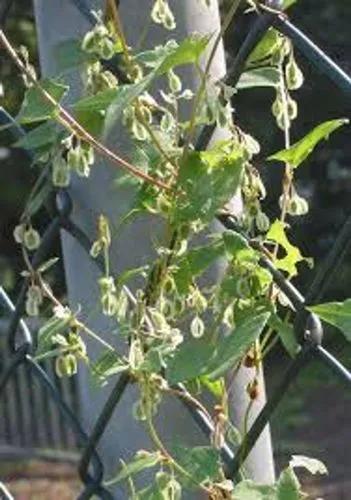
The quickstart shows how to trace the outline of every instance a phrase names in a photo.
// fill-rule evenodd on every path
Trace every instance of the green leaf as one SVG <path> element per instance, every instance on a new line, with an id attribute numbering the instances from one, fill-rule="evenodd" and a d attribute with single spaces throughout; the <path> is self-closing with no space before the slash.
<path id="1" fill-rule="evenodd" d="M 29 131 L 20 139 L 13 145 L 16 147 L 31 150 L 42 148 L 45 146 L 51 146 L 59 140 L 64 133 L 63 131 L 60 131 L 56 123 L 50 122 L 42 124 L 33 129 Z"/>
<path id="2" fill-rule="evenodd" d="M 98 112 L 105 111 L 111 104 L 118 95 L 126 87 L 131 87 L 129 86 L 122 86 L 115 89 L 109 89 L 99 92 L 92 96 L 86 97 L 78 101 L 74 104 L 73 108 L 75 112 Z"/>
<path id="3" fill-rule="evenodd" d="M 234 258 L 239 261 L 246 261 L 255 262 L 258 260 L 258 256 L 256 252 L 251 248 L 245 238 L 238 233 L 234 231 L 224 231 L 222 235 L 223 240 L 225 248 L 228 258 Z"/>
<path id="4" fill-rule="evenodd" d="M 81 39 L 72 39 L 61 42 L 54 47 L 54 58 L 58 71 L 65 71 L 69 69 L 77 69 L 78 67 L 96 60 L 96 57 L 82 50 L 81 45 Z"/>
<path id="5" fill-rule="evenodd" d="M 277 485 L 277 500 L 301 500 L 301 486 L 297 477 L 291 467 L 289 467 L 283 471 L 280 476 Z"/>
<path id="6" fill-rule="evenodd" d="M 270 317 L 269 322 L 269 326 L 278 333 L 279 336 L 284 347 L 292 358 L 294 359 L 300 348 L 296 338 L 293 326 L 291 324 L 281 320 L 276 314 L 275 314 Z"/>
<path id="7" fill-rule="evenodd" d="M 267 240 L 272 241 L 279 244 L 284 250 L 286 254 L 283 258 L 277 258 L 275 262 L 276 266 L 281 270 L 288 272 L 289 277 L 293 277 L 297 275 L 297 264 L 302 261 L 305 260 L 298 248 L 291 244 L 286 235 L 286 229 L 287 225 L 280 220 L 276 220 L 272 225 L 267 235 Z"/>
<path id="8" fill-rule="evenodd" d="M 201 375 L 206 375 L 208 371 L 206 367 L 213 354 L 214 347 L 208 340 L 200 339 L 198 340 L 192 338 L 180 345 L 173 358 L 168 362 L 167 373 L 167 379 L 170 384 L 173 384 L 193 379 Z"/>
<path id="9" fill-rule="evenodd" d="M 29 199 L 26 208 L 26 214 L 32 218 L 42 207 L 49 196 L 53 192 L 53 187 L 51 181 L 46 180 L 37 192 L 33 197 Z"/>
<path id="10" fill-rule="evenodd" d="M 186 293 L 194 278 L 198 277 L 205 272 L 208 267 L 224 254 L 224 246 L 222 241 L 216 240 L 210 244 L 194 248 L 189 251 L 176 263 L 177 269 L 175 272 L 174 277 L 177 288 L 180 293 Z"/>
<path id="11" fill-rule="evenodd" d="M 302 468 L 306 469 L 309 473 L 314 475 L 319 474 L 328 474 L 328 471 L 325 465 L 320 460 L 300 455 L 293 455 L 289 465 L 292 468 Z"/>
<path id="12" fill-rule="evenodd" d="M 129 106 L 132 102 L 148 88 L 152 81 L 156 76 L 156 72 L 153 72 L 135 84 L 126 85 L 118 87 L 115 97 L 107 108 L 104 130 L 104 134 L 106 137 L 110 133 L 112 128 L 120 118 L 125 108 Z"/>
<path id="13" fill-rule="evenodd" d="M 162 500 L 166 499 L 164 494 L 160 489 L 157 483 L 151 485 L 140 491 L 138 491 L 136 499 L 140 500 Z"/>
<path id="14" fill-rule="evenodd" d="M 259 336 L 267 323 L 270 313 L 265 312 L 255 316 L 251 310 L 251 314 L 242 321 L 234 330 L 231 334 L 227 336 L 219 342 L 214 354 L 208 365 L 208 374 L 210 379 L 216 379 L 222 376 L 240 360 L 252 344 Z"/>
<path id="15" fill-rule="evenodd" d="M 155 76 L 161 75 L 178 66 L 193 64 L 197 62 L 208 44 L 211 37 L 207 35 L 203 36 L 197 35 L 195 34 L 183 40 L 180 44 L 174 43 L 170 43 L 158 48 L 138 54 L 136 60 L 148 67 L 152 68 L 155 72 Z"/>
<path id="16" fill-rule="evenodd" d="M 324 321 L 334 326 L 342 331 L 348 341 L 351 341 L 351 299 L 347 299 L 346 301 L 342 302 L 334 302 L 311 306 L 307 307 L 308 310 L 316 314 Z"/>
<path id="17" fill-rule="evenodd" d="M 280 72 L 277 68 L 271 67 L 263 67 L 260 68 L 249 70 L 243 73 L 240 78 L 236 86 L 237 90 L 244 90 L 257 87 L 278 87 L 280 80 Z"/>
<path id="18" fill-rule="evenodd" d="M 126 92 L 132 85 L 128 85 L 126 86 L 121 86 L 115 89 L 110 89 L 100 92 L 93 96 L 86 97 L 76 102 L 73 107 L 73 113 L 78 122 L 91 133 L 95 135 L 99 135 L 103 129 L 105 121 L 105 114 L 109 107 L 115 101 L 119 102 L 119 96 Z"/>
<path id="19" fill-rule="evenodd" d="M 57 106 L 48 101 L 38 87 L 34 86 L 26 92 L 20 112 L 17 118 L 21 123 L 32 123 L 47 120 L 55 117 L 58 111 Z M 55 101 L 60 102 L 63 97 L 69 89 L 69 87 L 59 82 L 52 80 L 44 80 L 39 82 L 40 85 Z"/>
<path id="20" fill-rule="evenodd" d="M 49 351 L 52 346 L 52 338 L 53 336 L 63 332 L 68 326 L 71 318 L 60 318 L 53 316 L 39 329 L 38 336 L 38 344 L 36 352 L 36 356 L 42 355 Z"/>
<path id="21" fill-rule="evenodd" d="M 232 498 L 236 500 L 277 500 L 276 488 L 273 486 L 263 485 L 259 485 L 250 480 L 245 480 L 236 485 L 232 493 Z"/>
<path id="22" fill-rule="evenodd" d="M 171 446 L 171 455 L 175 460 L 192 478 L 196 483 L 200 484 L 206 481 L 215 481 L 220 479 L 220 467 L 219 452 L 211 447 L 200 447 L 188 448 L 180 446 Z"/>
<path id="23" fill-rule="evenodd" d="M 157 75 L 161 75 L 176 67 L 196 63 L 207 46 L 211 37 L 208 35 L 203 36 L 195 34 L 187 38 L 180 43 L 178 47 L 170 51 L 170 52 L 159 65 L 156 71 Z"/>
<path id="24" fill-rule="evenodd" d="M 266 59 L 272 55 L 280 46 L 280 36 L 276 29 L 270 28 L 263 38 L 258 44 L 255 48 L 250 55 L 248 60 L 248 64 L 253 64 Z"/>
<path id="25" fill-rule="evenodd" d="M 201 383 L 211 394 L 213 394 L 217 399 L 221 400 L 225 395 L 225 382 L 224 378 L 222 378 L 215 380 L 210 380 L 208 376 L 203 376 L 199 379 Z"/>
<path id="26" fill-rule="evenodd" d="M 178 181 L 179 190 L 180 190 L 174 215 L 175 221 L 178 223 L 200 220 L 207 223 L 211 221 L 216 213 L 235 193 L 239 186 L 242 174 L 244 161 L 244 155 L 242 149 L 234 149 L 230 141 L 222 141 L 216 145 L 213 149 L 202 152 L 190 152 L 180 166 Z"/>
<path id="27" fill-rule="evenodd" d="M 266 312 L 254 315 L 251 310 L 247 315 L 228 336 L 221 338 L 219 342 L 215 345 L 211 344 L 207 339 L 192 339 L 183 343 L 175 353 L 174 357 L 169 361 L 167 371 L 167 380 L 172 384 L 189 380 L 206 374 L 211 379 L 217 379 L 223 375 L 226 371 L 234 367 L 251 345 L 258 337 L 262 331 L 269 317 L 269 313 Z"/>
<path id="28" fill-rule="evenodd" d="M 281 161 L 290 165 L 294 168 L 299 167 L 303 161 L 305 161 L 319 143 L 324 139 L 328 139 L 329 135 L 342 126 L 349 123 L 349 119 L 338 119 L 334 120 L 328 121 L 321 124 L 315 128 L 301 140 L 293 145 L 289 148 L 276 153 L 268 158 L 269 161 L 276 160 Z"/>
<path id="29" fill-rule="evenodd" d="M 155 452 L 151 453 L 145 452 L 142 456 L 138 456 L 138 453 L 135 457 L 131 462 L 123 466 L 120 472 L 113 478 L 106 481 L 106 486 L 111 486 L 116 484 L 126 479 L 131 476 L 136 474 L 146 469 L 155 467 L 162 460 L 162 456 L 160 452 Z"/>
<path id="30" fill-rule="evenodd" d="M 117 90 L 116 96 L 108 108 L 106 115 L 105 130 L 105 135 L 109 134 L 113 125 L 118 121 L 123 111 L 128 105 L 132 103 L 135 98 L 145 92 L 155 78 L 164 74 L 171 69 L 177 66 L 191 64 L 196 62 L 207 45 L 209 40 L 209 36 L 191 36 L 183 41 L 180 45 L 176 44 L 162 48 L 154 52 L 153 70 L 144 78 L 140 81 L 136 83 L 128 85 L 120 86 Z"/>
<path id="31" fill-rule="evenodd" d="M 46 272 L 47 271 L 52 267 L 60 260 L 58 257 L 55 257 L 48 260 L 42 264 L 38 267 L 37 272 L 42 273 Z"/>
<path id="32" fill-rule="evenodd" d="M 122 361 L 116 352 L 106 349 L 97 360 L 91 367 L 92 372 L 95 377 L 101 382 L 105 382 L 107 378 L 111 377 L 124 371 L 128 369 L 128 365 Z"/>
<path id="33" fill-rule="evenodd" d="M 284 10 L 285 10 L 289 8 L 298 1 L 296 0 L 284 0 L 283 5 Z"/>

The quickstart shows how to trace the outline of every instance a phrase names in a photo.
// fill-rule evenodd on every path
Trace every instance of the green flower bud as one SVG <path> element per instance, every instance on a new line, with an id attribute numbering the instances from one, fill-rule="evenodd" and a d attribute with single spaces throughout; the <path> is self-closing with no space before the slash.
<path id="1" fill-rule="evenodd" d="M 79 146 L 69 150 L 67 156 L 67 161 L 69 168 L 73 169 L 77 168 L 81 160 L 81 156 L 82 154 L 81 149 Z"/>
<path id="2" fill-rule="evenodd" d="M 116 290 L 115 283 L 113 277 L 109 276 L 110 277 L 103 277 L 99 279 L 99 283 L 101 294 L 103 295 L 107 293 L 114 293 Z"/>
<path id="3" fill-rule="evenodd" d="M 147 416 L 145 410 L 145 408 L 141 401 L 137 401 L 133 406 L 132 411 L 133 416 L 135 420 L 140 421 L 145 421 L 147 420 Z"/>
<path id="4" fill-rule="evenodd" d="M 87 32 L 83 39 L 82 46 L 82 50 L 88 53 L 92 53 L 95 51 L 96 47 L 96 35 L 94 30 Z"/>
<path id="5" fill-rule="evenodd" d="M 129 361 L 131 369 L 135 370 L 139 368 L 140 366 L 144 361 L 144 357 L 143 350 L 141 344 L 139 340 L 133 340 L 131 343 L 130 347 L 129 356 Z"/>
<path id="6" fill-rule="evenodd" d="M 284 131 L 286 127 L 287 128 L 290 128 L 291 124 L 288 116 L 283 112 L 278 116 L 276 117 L 276 121 L 278 128 Z"/>
<path id="7" fill-rule="evenodd" d="M 260 211 L 256 216 L 255 221 L 258 231 L 263 232 L 263 233 L 268 231 L 270 227 L 270 221 L 268 217 L 265 213 Z"/>
<path id="8" fill-rule="evenodd" d="M 15 243 L 23 244 L 24 240 L 25 226 L 24 224 L 20 224 L 16 226 L 13 232 L 14 240 L 17 242 Z"/>
<path id="9" fill-rule="evenodd" d="M 129 302 L 128 299 L 126 292 L 122 289 L 119 294 L 118 298 L 117 299 L 116 314 L 119 321 L 124 321 L 126 317 L 128 309 Z"/>
<path id="10" fill-rule="evenodd" d="M 69 378 L 77 373 L 78 365 L 76 357 L 72 354 L 70 353 L 65 356 L 65 362 L 66 374 Z"/>
<path id="11" fill-rule="evenodd" d="M 110 317 L 115 315 L 117 311 L 117 300 L 115 295 L 111 293 L 105 293 L 101 298 L 101 302 L 103 314 Z"/>
<path id="12" fill-rule="evenodd" d="M 192 321 L 190 326 L 190 330 L 193 337 L 196 338 L 200 338 L 203 336 L 205 329 L 204 323 L 202 319 L 198 316 L 195 316 Z"/>
<path id="13" fill-rule="evenodd" d="M 153 21 L 157 24 L 162 24 L 164 17 L 166 13 L 164 0 L 155 0 L 151 13 L 151 17 Z"/>
<path id="14" fill-rule="evenodd" d="M 54 186 L 59 187 L 67 187 L 70 182 L 70 171 L 69 167 L 67 163 L 61 155 L 55 157 L 53 161 L 52 174 L 52 179 Z"/>
<path id="15" fill-rule="evenodd" d="M 300 88 L 303 84 L 304 82 L 304 78 L 303 74 L 292 55 L 289 60 L 289 61 L 286 66 L 286 78 L 287 86 L 289 90 L 296 90 Z"/>
<path id="16" fill-rule="evenodd" d="M 147 106 L 141 106 L 140 111 L 144 120 L 148 123 L 151 124 L 152 122 L 152 114 L 150 108 Z"/>
<path id="17" fill-rule="evenodd" d="M 156 481 L 157 485 L 160 490 L 163 490 L 168 487 L 168 485 L 171 479 L 171 476 L 167 473 L 163 471 L 158 471 L 155 476 Z"/>
<path id="18" fill-rule="evenodd" d="M 36 285 L 32 285 L 28 288 L 27 293 L 27 299 L 35 302 L 39 305 L 43 302 L 43 298 L 42 291 L 40 287 Z"/>
<path id="19" fill-rule="evenodd" d="M 170 9 L 168 4 L 166 4 L 166 13 L 163 20 L 163 24 L 165 28 L 169 30 L 173 30 L 176 28 L 176 24 L 174 16 L 171 10 Z"/>
<path id="20" fill-rule="evenodd" d="M 111 244 L 111 235 L 108 218 L 102 214 L 99 216 L 98 223 L 98 231 L 99 239 L 105 246 L 109 247 Z"/>
<path id="21" fill-rule="evenodd" d="M 161 120 L 160 125 L 161 130 L 166 133 L 171 131 L 173 128 L 175 124 L 174 119 L 171 113 L 167 112 L 165 113 L 164 113 Z"/>
<path id="22" fill-rule="evenodd" d="M 92 146 L 88 145 L 84 146 L 83 147 L 82 145 L 83 153 L 85 156 L 87 161 L 90 166 L 94 164 L 95 158 L 95 154 L 94 149 Z"/>
<path id="23" fill-rule="evenodd" d="M 289 96 L 288 95 L 287 104 L 287 113 L 289 117 L 290 120 L 292 121 L 296 119 L 298 115 L 298 106 L 296 101 Z"/>
<path id="24" fill-rule="evenodd" d="M 87 159 L 85 156 L 81 156 L 80 159 L 80 161 L 75 169 L 77 174 L 81 177 L 88 178 L 90 174 L 90 167 L 88 163 Z"/>
<path id="25" fill-rule="evenodd" d="M 37 249 L 39 247 L 41 240 L 39 233 L 31 226 L 29 226 L 29 228 L 25 230 L 23 238 L 23 242 L 25 246 L 29 251 L 33 251 Z"/>
<path id="26" fill-rule="evenodd" d="M 25 306 L 26 314 L 31 317 L 37 317 L 39 314 L 39 306 L 38 302 L 29 298 L 26 299 Z"/>
<path id="27" fill-rule="evenodd" d="M 104 38 L 100 41 L 99 46 L 99 55 L 100 55 L 102 59 L 107 60 L 111 59 L 114 56 L 115 52 L 114 45 L 113 41 L 108 38 Z"/>
<path id="28" fill-rule="evenodd" d="M 103 246 L 100 240 L 94 242 L 90 250 L 90 253 L 91 257 L 96 258 L 98 257 L 103 250 Z"/>
<path id="29" fill-rule="evenodd" d="M 77 373 L 77 362 L 76 358 L 73 354 L 69 353 L 69 354 L 59 356 L 56 360 L 55 365 L 55 371 L 57 375 L 57 376 L 61 378 L 66 376 L 70 377 Z"/>
<path id="30" fill-rule="evenodd" d="M 272 108 L 271 108 L 273 116 L 276 118 L 283 114 L 283 102 L 280 93 L 278 93 L 274 102 L 273 103 Z"/>
<path id="31" fill-rule="evenodd" d="M 132 125 L 132 129 L 131 130 L 136 140 L 140 141 L 144 141 L 147 140 L 148 136 L 148 133 L 144 126 L 137 120 L 135 119 Z"/>
<path id="32" fill-rule="evenodd" d="M 287 206 L 287 211 L 290 215 L 295 216 L 301 216 L 307 214 L 309 210 L 309 206 L 307 200 L 301 197 L 295 192 L 291 198 L 290 199 Z"/>
<path id="33" fill-rule="evenodd" d="M 181 92 L 182 88 L 182 83 L 180 78 L 172 69 L 170 70 L 169 70 L 167 75 L 168 77 L 168 84 L 171 91 L 175 94 Z"/>

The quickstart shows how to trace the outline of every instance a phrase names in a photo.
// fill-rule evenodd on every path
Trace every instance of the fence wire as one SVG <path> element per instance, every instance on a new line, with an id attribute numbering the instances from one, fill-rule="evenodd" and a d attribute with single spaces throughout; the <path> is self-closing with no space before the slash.
<path id="1" fill-rule="evenodd" d="M 300 351 L 290 365 L 238 448 L 234 452 L 226 443 L 221 450 L 227 478 L 236 479 L 240 468 L 287 391 L 303 369 L 307 367 L 313 359 L 318 359 L 328 367 L 351 388 L 351 372 L 323 347 L 323 328 L 319 319 L 305 308 L 320 299 L 335 275 L 350 246 L 351 240 L 351 215 L 346 221 L 324 263 L 318 271 L 305 298 L 283 275 L 266 256 L 262 255 L 260 264 L 271 273 L 274 282 L 289 299 L 296 309 L 295 331 L 301 345 Z M 29 280 L 24 279 L 15 305 L 0 287 L 0 301 L 12 316 L 7 334 L 8 361 L 1 367 L 0 386 L 0 395 L 20 365 L 26 365 L 44 388 L 75 435 L 83 450 L 78 469 L 83 488 L 77 499 L 90 499 L 94 494 L 102 499 L 114 499 L 113 495 L 104 487 L 104 464 L 96 449 L 115 411 L 131 381 L 127 372 L 121 375 L 112 390 L 91 433 L 87 434 L 75 413 L 68 407 L 59 391 L 42 367 L 33 358 L 37 340 L 23 320 L 25 298 Z M 270 27 L 274 27 L 293 41 L 295 45 L 310 62 L 336 84 L 339 89 L 344 92 L 347 99 L 351 97 L 351 78 L 281 13 L 265 12 L 257 16 L 227 76 L 227 82 L 234 86 L 242 73 L 248 56 Z M 89 253 L 92 241 L 70 218 L 73 204 L 69 194 L 66 190 L 58 190 L 56 199 L 57 213 L 44 234 L 41 245 L 34 255 L 31 264 L 35 270 L 45 261 L 61 230 L 66 231 Z M 199 427 L 209 439 L 214 429 L 214 422 L 203 412 L 191 403 L 191 395 L 180 384 L 176 389 L 181 400 Z M 0 107 L 0 124 L 9 126 L 15 138 L 23 133 L 12 118 Z M 84 0 L 70 0 L 93 25 L 96 20 Z M 198 149 L 206 148 L 214 131 L 213 127 L 204 127 L 197 144 Z M 232 215 L 221 215 L 217 218 L 227 230 L 241 231 Z M 6 1 L 0 12 L 0 23 L 4 23 L 12 4 Z M 5 487 L 0 486 L 1 498 L 12 499 L 11 494 Z M 248 244 L 259 251 L 257 242 L 246 237 Z M 102 262 L 97 260 L 97 265 L 101 268 Z"/>

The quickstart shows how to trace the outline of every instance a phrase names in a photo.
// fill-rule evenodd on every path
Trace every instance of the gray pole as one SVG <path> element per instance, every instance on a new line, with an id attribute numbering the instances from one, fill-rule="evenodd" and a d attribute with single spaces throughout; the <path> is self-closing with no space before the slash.
<path id="1" fill-rule="evenodd" d="M 133 192 L 129 189 L 117 189 L 114 182 L 117 176 L 116 169 L 99 160 L 88 180 L 74 179 L 70 190 L 74 203 L 73 220 L 94 239 L 97 216 L 104 212 L 115 225 L 133 201 Z M 98 276 L 91 260 L 71 237 L 63 234 L 62 239 L 70 304 L 74 311 L 80 305 L 84 318 L 95 331 L 116 344 L 116 335 L 111 334 L 111 325 L 99 312 L 99 296 L 96 283 Z M 39 42 L 41 67 L 44 75 L 56 75 L 57 69 L 53 53 L 56 45 L 65 40 L 81 36 L 88 28 L 86 22 L 69 0 L 34 0 Z M 108 472 L 117 471 L 120 457 L 126 460 L 138 449 L 148 449 L 149 442 L 141 424 L 134 421 L 131 410 L 136 396 L 133 388 L 129 388 L 115 414 L 100 447 Z M 112 268 L 118 271 L 140 265 L 151 252 L 150 235 L 156 232 L 155 220 L 151 218 L 131 224 L 123 233 L 112 250 Z M 218 30 L 220 25 L 217 1 L 211 1 L 211 8 L 205 8 L 202 0 L 178 0 L 171 3 L 177 19 L 177 28 L 170 36 L 179 39 L 193 32 L 212 33 Z M 204 444 L 203 439 L 179 402 L 166 401 L 157 425 L 166 443 L 176 439 L 188 443 Z M 270 434 L 268 426 L 247 460 L 246 467 L 249 477 L 261 483 L 270 483 L 274 481 L 274 469 Z M 103 389 L 93 387 L 85 370 L 81 368 L 79 376 L 81 414 L 87 429 L 91 429 L 112 386 Z M 128 41 L 132 45 L 136 43 L 145 25 L 150 9 L 150 0 L 129 0 L 121 2 L 120 10 Z M 232 416 L 237 427 L 241 430 L 248 401 L 245 389 L 247 384 L 252 378 L 252 370 L 242 369 L 236 378 L 232 391 Z M 155 25 L 146 41 L 147 48 L 164 42 L 170 34 Z M 109 142 L 126 157 L 128 153 L 128 144 L 118 126 Z M 218 80 L 225 72 L 224 47 L 220 46 L 213 65 L 212 74 Z M 77 96 L 80 90 L 79 77 L 70 74 L 73 95 Z M 261 391 L 259 401 L 255 403 L 250 420 L 257 414 L 265 400 L 265 393 Z M 183 79 L 184 84 L 191 88 L 196 86 L 196 77 L 188 72 Z M 89 342 L 89 353 L 95 355 L 100 348 L 97 344 Z M 216 139 L 225 136 L 226 130 L 216 132 Z M 261 376 L 262 388 L 264 382 Z"/>

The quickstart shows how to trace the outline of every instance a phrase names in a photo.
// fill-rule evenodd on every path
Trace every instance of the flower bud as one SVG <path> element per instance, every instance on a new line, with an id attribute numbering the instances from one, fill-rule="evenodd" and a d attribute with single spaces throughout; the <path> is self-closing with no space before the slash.
<path id="1" fill-rule="evenodd" d="M 95 51 L 96 45 L 96 36 L 94 30 L 87 32 L 83 39 L 82 46 L 82 50 L 88 53 L 92 53 Z"/>
<path id="2" fill-rule="evenodd" d="M 39 307 L 38 302 L 29 298 L 26 299 L 25 306 L 26 314 L 31 317 L 37 317 L 39 314 Z"/>
<path id="3" fill-rule="evenodd" d="M 103 314 L 110 317 L 115 315 L 117 311 L 117 300 L 115 295 L 111 293 L 105 293 L 101 298 L 101 302 Z"/>
<path id="4" fill-rule="evenodd" d="M 256 216 L 255 220 L 256 226 L 258 230 L 259 231 L 263 233 L 268 231 L 270 227 L 270 221 L 268 217 L 264 212 L 260 211 Z"/>
<path id="5" fill-rule="evenodd" d="M 145 141 L 148 137 L 148 133 L 144 126 L 137 120 L 135 119 L 133 122 L 131 130 L 136 140 L 141 141 Z"/>
<path id="6" fill-rule="evenodd" d="M 195 316 L 192 321 L 190 326 L 190 330 L 193 337 L 196 338 L 200 338 L 203 336 L 205 329 L 205 327 L 203 321 L 199 316 Z"/>
<path id="7" fill-rule="evenodd" d="M 296 119 L 298 115 L 298 109 L 297 102 L 289 96 L 288 95 L 287 104 L 287 113 L 290 120 L 292 121 Z"/>
<path id="8" fill-rule="evenodd" d="M 307 214 L 309 210 L 309 206 L 307 200 L 302 197 L 301 197 L 295 192 L 291 198 L 290 199 L 287 206 L 287 211 L 290 215 L 295 216 L 301 216 Z"/>
<path id="9" fill-rule="evenodd" d="M 58 155 L 53 161 L 52 172 L 52 181 L 54 186 L 59 187 L 67 187 L 70 182 L 70 171 L 69 167 L 67 163 L 62 156 Z"/>
<path id="10" fill-rule="evenodd" d="M 28 288 L 27 295 L 28 300 L 31 300 L 35 302 L 39 305 L 43 302 L 43 297 L 42 292 L 40 287 L 36 285 L 32 285 Z"/>
<path id="11" fill-rule="evenodd" d="M 99 44 L 99 55 L 100 55 L 102 59 L 107 60 L 111 59 L 114 55 L 115 51 L 114 49 L 114 45 L 113 41 L 106 37 L 101 40 Z"/>
<path id="12" fill-rule="evenodd" d="M 77 373 L 77 361 L 74 355 L 70 353 L 69 354 L 63 355 L 60 356 L 56 358 L 55 367 L 55 371 L 57 375 L 57 376 L 61 378 L 66 376 L 70 377 Z"/>
<path id="13" fill-rule="evenodd" d="M 99 279 L 99 283 L 101 294 L 109 293 L 117 291 L 116 290 L 115 283 L 113 277 L 109 276 L 110 277 L 103 277 Z"/>
<path id="14" fill-rule="evenodd" d="M 29 226 L 29 228 L 25 230 L 23 238 L 23 242 L 26 247 L 29 251 L 33 251 L 37 249 L 39 247 L 41 239 L 39 233 L 31 226 Z"/>
<path id="15" fill-rule="evenodd" d="M 180 78 L 171 68 L 168 73 L 168 82 L 170 90 L 174 93 L 178 93 L 181 92 L 182 88 L 182 83 Z"/>
<path id="16" fill-rule="evenodd" d="M 283 112 L 283 102 L 280 94 L 278 93 L 274 102 L 273 103 L 272 108 L 271 108 L 273 116 L 276 118 L 280 116 Z"/>
<path id="17" fill-rule="evenodd" d="M 300 88 L 303 84 L 304 80 L 304 77 L 302 72 L 296 62 L 293 56 L 292 54 L 286 66 L 286 78 L 287 86 L 289 90 L 296 90 Z"/>
<path id="18" fill-rule="evenodd" d="M 22 244 L 24 241 L 25 226 L 24 224 L 20 224 L 16 226 L 13 232 L 14 239 L 16 242 L 17 243 Z"/>
<path id="19" fill-rule="evenodd" d="M 91 257 L 96 258 L 99 256 L 103 249 L 103 246 L 100 240 L 94 242 L 90 250 L 90 253 Z"/>

